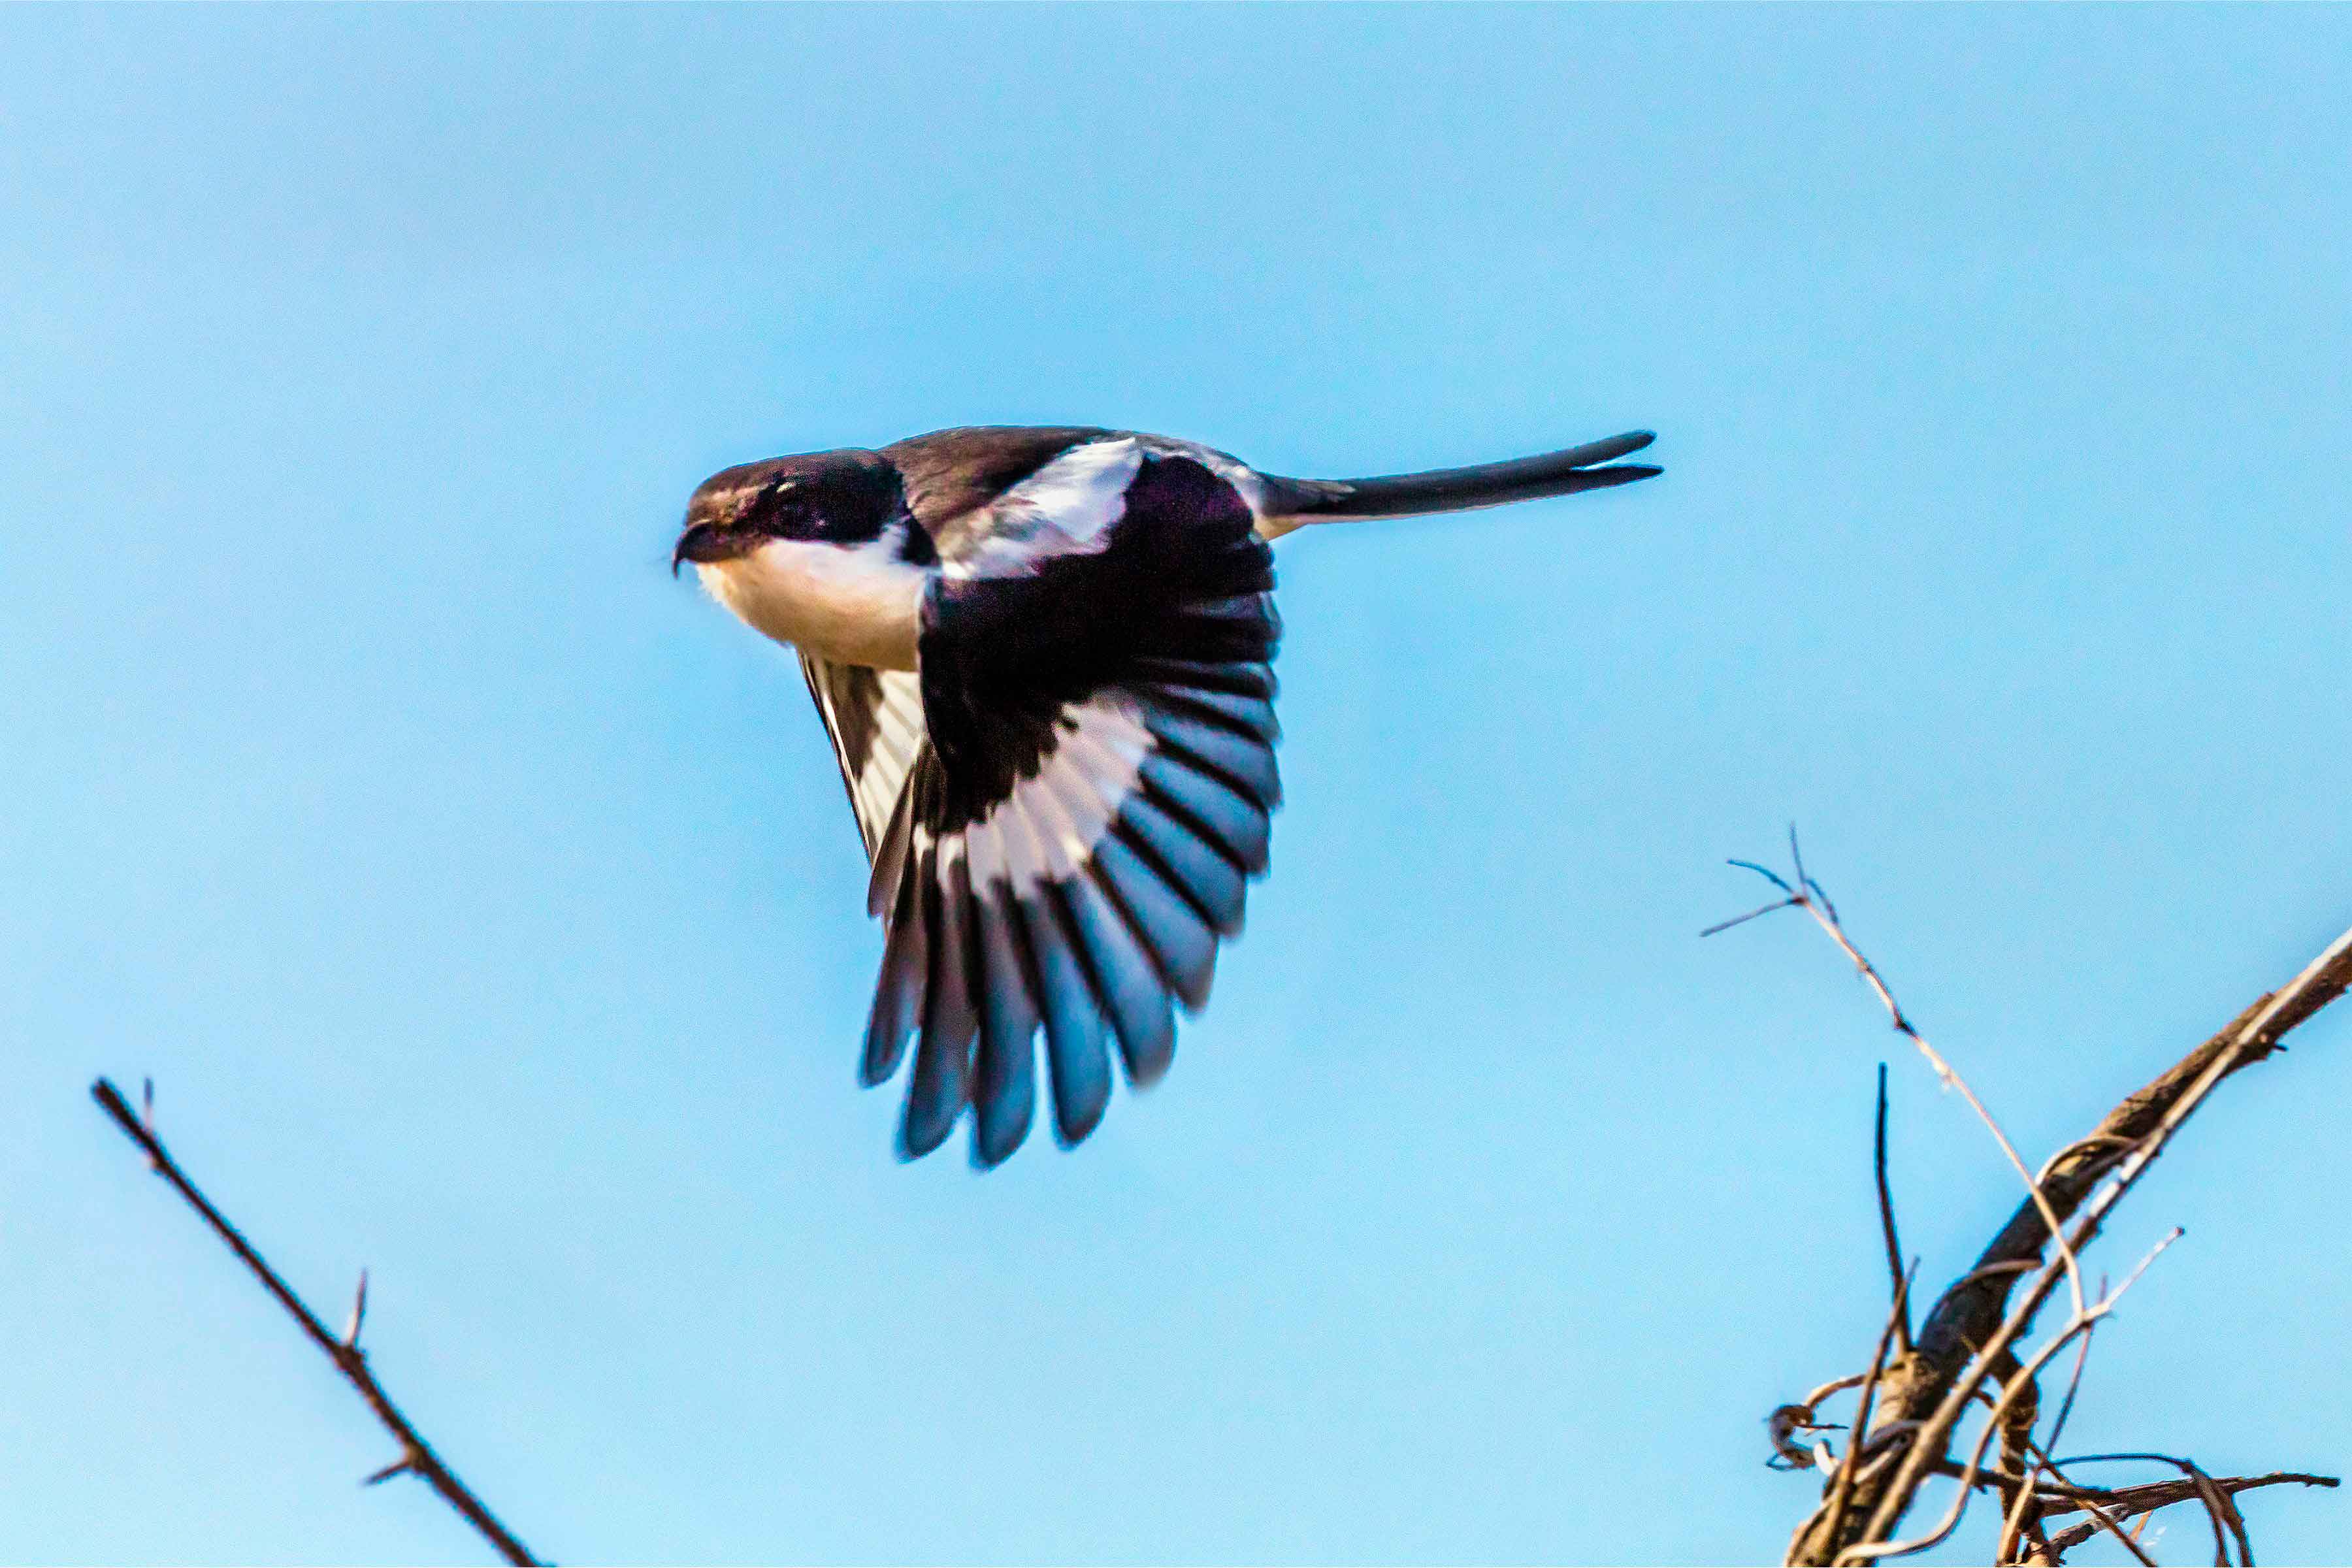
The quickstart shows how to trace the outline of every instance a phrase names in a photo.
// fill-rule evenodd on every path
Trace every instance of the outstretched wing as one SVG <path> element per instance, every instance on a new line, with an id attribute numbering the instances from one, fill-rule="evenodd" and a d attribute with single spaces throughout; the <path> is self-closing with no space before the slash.
<path id="1" fill-rule="evenodd" d="M 974 1108 L 974 1159 L 986 1166 L 1006 1158 L 1026 1136 L 1034 1115 L 1035 1037 L 1043 1028 L 1059 1139 L 1074 1144 L 1095 1128 L 1108 1102 L 1112 1042 L 1137 1088 L 1158 1079 L 1173 1056 L 1175 1005 L 1196 1011 L 1208 998 L 1218 942 L 1240 931 L 1247 879 L 1264 871 L 1278 789 L 1271 663 L 1278 637 L 1270 554 L 1234 488 L 1199 462 L 1115 437 L 1081 443 L 1009 491 L 959 539 L 925 601 L 920 642 L 920 710 L 929 733 L 876 845 L 873 897 L 889 926 L 863 1067 L 868 1084 L 887 1079 L 917 1041 L 900 1144 L 914 1158 L 943 1142 L 966 1104 Z"/>

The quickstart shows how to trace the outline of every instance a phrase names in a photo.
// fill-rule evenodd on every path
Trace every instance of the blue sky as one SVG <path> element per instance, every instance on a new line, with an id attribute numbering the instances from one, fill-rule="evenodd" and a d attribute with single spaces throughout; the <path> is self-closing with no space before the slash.
<path id="1" fill-rule="evenodd" d="M 362 1410 L 88 1104 L 92 1076 L 156 1077 L 163 1128 L 198 1178 L 331 1313 L 366 1264 L 377 1365 L 426 1429 L 535 1546 L 565 1561 L 1706 1561 L 1775 1555 L 1811 1493 L 1762 1466 L 1764 1412 L 1865 1355 L 1881 1311 L 1866 1137 L 1874 1064 L 1893 1060 L 1896 1186 L 1927 1280 L 1949 1279 L 2016 1197 L 1990 1144 L 1796 919 L 1695 939 L 1757 894 L 1722 858 L 1772 854 L 1792 818 L 1860 940 L 2036 1159 L 2352 922 L 2347 369 L 2352 361 L 2352 16 L 2320 9 L 665 9 L 7 10 L 0 30 L 0 1558 L 60 1561 L 474 1562 L 479 1547 L 420 1487 L 355 1485 L 392 1455 Z M 972 422 L 1075 420 L 1194 436 L 1285 473 L 1342 474 L 1493 458 L 1650 426 L 1667 476 L 1625 492 L 1456 519 L 1308 532 L 1284 546 L 1286 783 L 1274 871 L 1168 1081 L 1068 1156 L 1039 1142 L 996 1174 L 889 1157 L 896 1098 L 852 1087 L 877 942 L 853 826 L 796 670 L 664 569 L 686 492 L 725 463 Z M 2281 1060 L 2231 1085 L 2121 1215 L 2106 1266 L 2188 1227 L 2102 1337 L 2070 1445 L 2189 1449 L 2217 1470 L 2352 1466 L 2352 1373 L 2342 1358 L 2352 1030 L 2326 1016 Z M 2340 1558 L 2352 1533 L 2338 1497 L 2271 1493 L 2252 1512 L 2272 1559 Z"/>

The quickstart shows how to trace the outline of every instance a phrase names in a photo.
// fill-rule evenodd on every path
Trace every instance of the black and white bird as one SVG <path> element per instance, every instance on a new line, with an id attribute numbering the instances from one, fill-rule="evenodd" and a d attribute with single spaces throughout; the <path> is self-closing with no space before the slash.
<path id="1" fill-rule="evenodd" d="M 871 865 L 868 906 L 887 930 L 860 1075 L 869 1087 L 889 1079 L 915 1042 L 899 1149 L 909 1159 L 938 1148 L 969 1105 L 975 1163 L 994 1166 L 1028 1135 L 1036 1095 L 1035 1037 L 1043 1032 L 1056 1134 L 1066 1147 L 1087 1138 L 1107 1109 L 1114 1048 L 1134 1089 L 1156 1082 L 1171 1062 L 1177 1007 L 1196 1012 L 1207 1001 L 1219 942 L 1241 930 L 1246 883 L 1267 868 L 1270 816 L 1279 804 L 1272 665 L 1279 634 L 1269 542 L 1306 524 L 1459 510 L 1613 486 L 1660 471 L 1614 461 L 1650 444 L 1641 431 L 1539 457 L 1470 468 L 1342 481 L 1283 479 L 1190 441 L 1088 427 L 979 427 L 945 430 L 881 447 L 785 457 L 723 469 L 694 491 L 672 564 L 693 563 L 710 595 L 752 628 L 795 649 L 834 746 Z"/>

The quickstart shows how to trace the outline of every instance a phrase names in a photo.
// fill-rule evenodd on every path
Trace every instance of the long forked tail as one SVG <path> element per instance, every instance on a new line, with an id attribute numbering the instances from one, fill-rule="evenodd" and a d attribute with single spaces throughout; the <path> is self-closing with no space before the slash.
<path id="1" fill-rule="evenodd" d="M 1307 480 L 1265 476 L 1266 521 L 1278 530 L 1326 520 L 1390 518 L 1476 509 L 1614 486 L 1651 477 L 1663 471 L 1655 466 L 1612 461 L 1648 446 L 1654 437 L 1652 432 L 1637 431 L 1548 454 L 1471 467 L 1344 480 Z"/>

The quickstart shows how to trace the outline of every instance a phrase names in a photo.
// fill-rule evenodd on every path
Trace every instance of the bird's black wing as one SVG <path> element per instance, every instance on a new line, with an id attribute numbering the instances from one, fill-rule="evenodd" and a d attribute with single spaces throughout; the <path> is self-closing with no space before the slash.
<path id="1" fill-rule="evenodd" d="M 1194 1011 L 1207 1000 L 1218 942 L 1240 930 L 1246 882 L 1267 866 L 1270 814 L 1279 803 L 1271 664 L 1278 637 L 1270 553 L 1234 488 L 1194 459 L 1150 452 L 1130 437 L 1079 444 L 1007 493 L 961 542 L 925 598 L 919 648 L 921 706 L 929 734 L 877 849 L 873 899 L 889 926 L 863 1068 L 869 1084 L 888 1079 L 916 1040 L 901 1143 L 908 1158 L 938 1147 L 968 1103 L 974 1108 L 974 1159 L 986 1166 L 1006 1158 L 1026 1136 L 1034 1114 L 1035 1036 L 1044 1031 L 1058 1137 L 1073 1144 L 1093 1130 L 1108 1104 L 1112 1042 L 1134 1087 L 1156 1081 L 1172 1058 L 1175 1005 Z"/>

